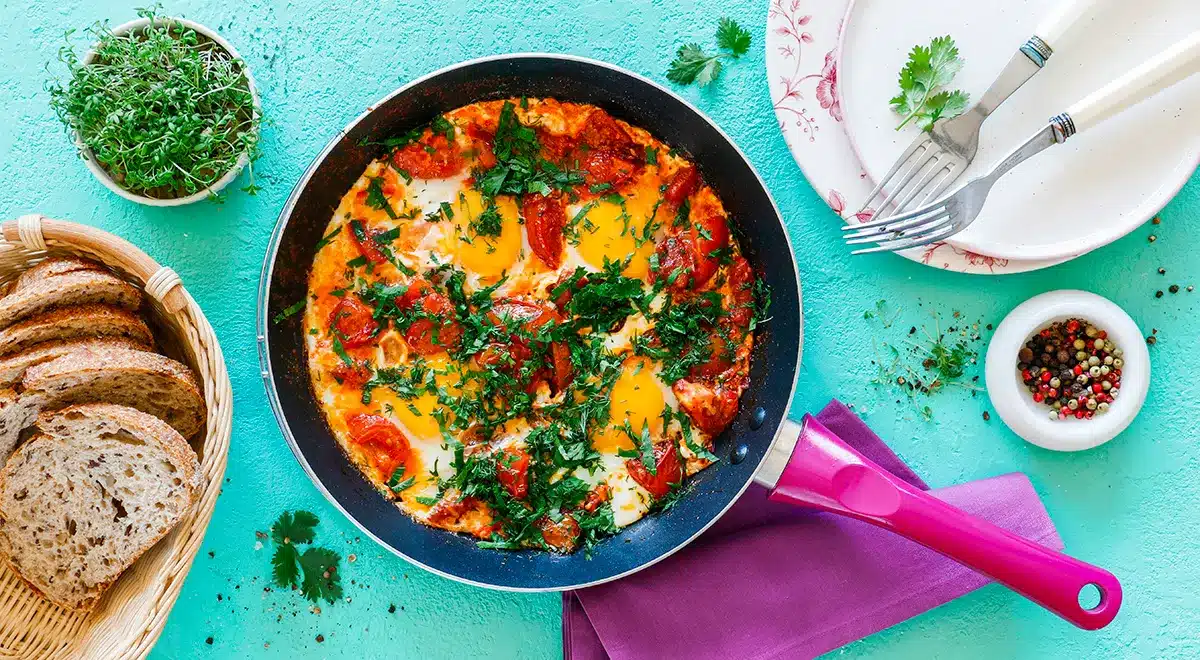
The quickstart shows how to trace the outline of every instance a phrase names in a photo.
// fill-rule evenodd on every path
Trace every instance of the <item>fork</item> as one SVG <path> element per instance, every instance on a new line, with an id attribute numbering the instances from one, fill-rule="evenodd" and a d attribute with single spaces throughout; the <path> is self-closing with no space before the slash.
<path id="1" fill-rule="evenodd" d="M 1055 43 L 1095 4 L 1096 0 L 1065 0 L 1043 20 L 1034 33 L 1018 50 L 978 102 L 962 115 L 936 123 L 930 132 L 920 132 L 864 201 L 859 213 L 865 212 L 882 192 L 886 196 L 874 209 L 882 211 L 895 200 L 894 214 L 903 212 L 910 203 L 916 201 L 923 203 L 936 198 L 957 179 L 976 156 L 981 125 L 993 111 L 1035 74 L 1043 68 L 1053 52 L 1051 44 Z"/>
<path id="2" fill-rule="evenodd" d="M 1051 118 L 1045 126 L 995 165 L 990 171 L 969 181 L 947 195 L 907 212 L 845 228 L 854 230 L 844 236 L 847 244 L 878 243 L 877 247 L 855 250 L 853 254 L 906 249 L 945 239 L 963 230 L 977 218 L 994 183 L 1015 166 L 1052 145 L 1064 142 L 1078 132 L 1100 123 L 1184 79 L 1200 70 L 1200 31 L 1197 31 L 1117 79 L 1074 104 L 1064 112 Z"/>

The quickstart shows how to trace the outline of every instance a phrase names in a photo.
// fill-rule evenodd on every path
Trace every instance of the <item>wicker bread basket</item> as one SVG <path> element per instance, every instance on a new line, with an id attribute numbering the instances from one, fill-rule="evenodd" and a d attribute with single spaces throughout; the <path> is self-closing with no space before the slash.
<path id="1" fill-rule="evenodd" d="M 7 284 L 24 270 L 51 255 L 73 255 L 97 260 L 146 292 L 148 320 L 167 353 L 191 366 L 203 388 L 207 407 L 206 427 L 190 441 L 199 458 L 207 486 L 197 503 L 172 532 L 147 552 L 115 583 L 92 613 L 74 613 L 42 599 L 7 567 L 0 567 L 0 658 L 141 658 L 147 655 L 159 636 L 202 541 L 223 480 L 231 431 L 232 392 L 222 353 L 211 326 L 174 271 L 161 266 L 129 242 L 101 230 L 69 222 L 29 215 L 0 224 L 0 284 Z"/>

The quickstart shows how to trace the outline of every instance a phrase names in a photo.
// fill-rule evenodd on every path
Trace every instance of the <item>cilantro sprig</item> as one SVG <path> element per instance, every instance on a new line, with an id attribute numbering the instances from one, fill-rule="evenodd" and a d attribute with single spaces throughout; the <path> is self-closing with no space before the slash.
<path id="1" fill-rule="evenodd" d="M 323 599 L 332 604 L 343 595 L 338 568 L 341 556 L 328 548 L 311 545 L 315 540 L 315 527 L 320 521 L 313 513 L 304 510 L 284 511 L 271 527 L 271 538 L 276 547 L 272 557 L 273 575 L 276 586 L 299 589 L 304 597 L 314 603 Z M 296 545 L 310 545 L 302 554 Z"/>
<path id="2" fill-rule="evenodd" d="M 725 17 L 720 19 L 716 33 L 718 52 L 710 55 L 697 43 L 688 43 L 680 47 L 666 74 L 667 80 L 682 85 L 687 85 L 694 82 L 703 87 L 717 79 L 722 72 L 724 59 L 738 59 L 747 52 L 751 43 L 751 34 L 732 19 Z"/>
<path id="3" fill-rule="evenodd" d="M 969 95 L 961 90 L 948 91 L 940 88 L 950 83 L 963 66 L 958 49 L 953 39 L 949 35 L 934 38 L 928 46 L 917 45 L 910 51 L 908 60 L 899 75 L 900 93 L 888 101 L 894 111 L 904 117 L 895 130 L 900 130 L 912 120 L 923 130 L 929 131 L 938 120 L 953 118 L 966 110 L 969 100 Z"/>

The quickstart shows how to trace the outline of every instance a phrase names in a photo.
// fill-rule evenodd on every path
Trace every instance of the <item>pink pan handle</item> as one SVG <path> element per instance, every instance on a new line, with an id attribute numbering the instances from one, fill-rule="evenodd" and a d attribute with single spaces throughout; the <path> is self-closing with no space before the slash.
<path id="1" fill-rule="evenodd" d="M 1107 571 L 1052 550 L 968 514 L 909 485 L 853 450 L 812 417 L 805 415 L 800 438 L 783 473 L 769 497 L 773 500 L 801 505 L 859 519 L 904 536 L 961 563 L 1014 590 L 1083 629 L 1097 630 L 1113 621 L 1123 600 L 1120 582 Z M 1096 586 L 1101 598 L 1096 606 L 1087 610 L 1079 604 L 1079 594 L 1086 585 Z"/>

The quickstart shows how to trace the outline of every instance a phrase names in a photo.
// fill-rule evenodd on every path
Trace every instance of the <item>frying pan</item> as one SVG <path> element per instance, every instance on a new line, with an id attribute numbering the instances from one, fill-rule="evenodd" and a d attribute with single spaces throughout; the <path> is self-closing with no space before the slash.
<path id="1" fill-rule="evenodd" d="M 862 519 L 911 538 L 987 574 L 1083 628 L 1100 628 L 1114 617 L 1121 601 L 1120 585 L 1110 573 L 1049 550 L 968 515 L 904 484 L 856 453 L 808 416 L 801 426 L 787 419 L 801 349 L 802 323 L 799 278 L 787 232 L 763 181 L 728 136 L 693 106 L 661 86 L 612 65 L 572 56 L 530 54 L 490 57 L 455 65 L 420 78 L 387 96 L 335 135 L 304 173 L 281 212 L 266 255 L 260 282 L 258 317 L 259 352 L 268 397 L 285 438 L 304 470 L 329 501 L 376 542 L 434 573 L 479 586 L 518 591 L 565 590 L 597 584 L 625 576 L 667 557 L 701 533 L 729 508 L 754 479 L 772 488 L 772 498 Z M 689 480 L 691 490 L 674 508 L 645 518 L 596 545 L 590 553 L 505 552 L 479 548 L 471 538 L 418 524 L 377 492 L 340 449 L 325 422 L 310 383 L 300 314 L 272 323 L 283 310 L 307 296 L 307 279 L 315 248 L 339 200 L 382 148 L 368 144 L 426 124 L 440 113 L 472 102 L 521 96 L 548 97 L 596 105 L 687 153 L 728 209 L 747 259 L 773 291 L 772 319 L 756 339 L 751 361 L 750 384 L 732 426 L 715 440 L 715 453 L 724 460 Z M 1090 583 L 1100 588 L 1101 602 L 1089 611 L 1078 605 L 1079 591 Z"/>

